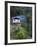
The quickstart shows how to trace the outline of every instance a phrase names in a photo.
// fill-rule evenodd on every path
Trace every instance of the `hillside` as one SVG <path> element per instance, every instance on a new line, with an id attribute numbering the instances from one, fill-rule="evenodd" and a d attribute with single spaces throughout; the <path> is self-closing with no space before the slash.
<path id="1" fill-rule="evenodd" d="M 21 26 L 21 24 L 14 24 L 10 26 L 10 39 L 24 39 L 31 38 L 30 34 L 28 33 L 31 33 L 26 30 L 28 30 L 26 26 Z"/>

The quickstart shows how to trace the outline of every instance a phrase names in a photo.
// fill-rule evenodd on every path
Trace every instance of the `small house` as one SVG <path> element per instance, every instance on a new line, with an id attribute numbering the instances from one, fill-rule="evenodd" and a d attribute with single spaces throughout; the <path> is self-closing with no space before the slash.
<path id="1" fill-rule="evenodd" d="M 20 19 L 18 18 L 13 18 L 13 23 L 20 23 Z"/>

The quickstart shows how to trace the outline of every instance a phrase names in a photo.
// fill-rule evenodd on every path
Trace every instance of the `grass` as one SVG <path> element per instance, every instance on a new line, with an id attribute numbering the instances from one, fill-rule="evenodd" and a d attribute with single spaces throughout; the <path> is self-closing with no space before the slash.
<path id="1" fill-rule="evenodd" d="M 27 29 L 29 28 L 27 26 L 21 25 L 21 27 L 20 25 L 16 31 L 17 25 L 16 27 L 15 25 L 13 30 L 13 25 L 11 30 L 12 32 L 10 34 L 10 39 L 26 39 L 31 38 L 30 33 L 30 31 L 29 33 Z M 14 33 L 13 31 L 14 29 Z"/>

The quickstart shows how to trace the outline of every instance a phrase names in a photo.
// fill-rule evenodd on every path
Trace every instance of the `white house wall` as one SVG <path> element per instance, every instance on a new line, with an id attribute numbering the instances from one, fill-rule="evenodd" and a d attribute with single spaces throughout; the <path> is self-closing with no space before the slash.
<path id="1" fill-rule="evenodd" d="M 15 19 L 15 21 L 13 18 L 13 23 L 20 23 L 20 20 Z"/>

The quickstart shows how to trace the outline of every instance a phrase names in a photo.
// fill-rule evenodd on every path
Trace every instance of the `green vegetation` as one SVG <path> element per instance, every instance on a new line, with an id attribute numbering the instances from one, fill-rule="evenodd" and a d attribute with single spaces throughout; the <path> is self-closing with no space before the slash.
<path id="1" fill-rule="evenodd" d="M 24 27 L 19 27 L 17 31 L 16 29 L 16 39 L 26 39 L 31 36 L 29 36 L 30 34 L 29 33 L 31 32 L 28 32 L 26 27 L 22 26 Z"/>
<path id="2" fill-rule="evenodd" d="M 32 16 L 32 7 L 20 7 L 16 6 L 12 6 L 10 7 L 11 11 L 11 17 L 14 16 L 21 15 Z"/>
<path id="3" fill-rule="evenodd" d="M 19 27 L 21 28 L 18 28 L 18 32 L 16 32 L 16 38 L 19 39 L 23 39 L 27 37 L 27 33 L 26 29 L 23 28 L 23 27 Z"/>
<path id="4" fill-rule="evenodd" d="M 24 39 L 31 38 L 31 33 L 32 32 L 28 31 L 28 27 L 23 25 L 22 25 L 19 27 L 18 28 L 16 31 L 17 25 L 18 26 L 17 24 L 16 28 L 14 27 L 15 28 L 11 30 L 13 31 L 10 33 L 11 35 L 10 34 L 11 39 Z M 14 33 L 13 30 L 15 30 Z"/>

